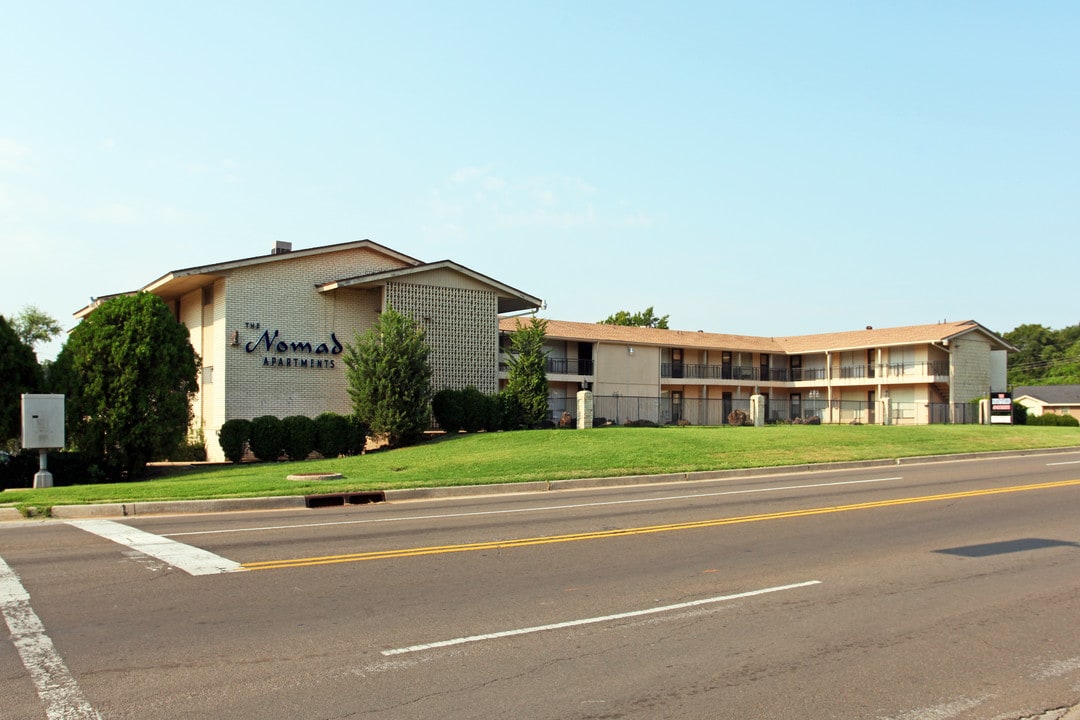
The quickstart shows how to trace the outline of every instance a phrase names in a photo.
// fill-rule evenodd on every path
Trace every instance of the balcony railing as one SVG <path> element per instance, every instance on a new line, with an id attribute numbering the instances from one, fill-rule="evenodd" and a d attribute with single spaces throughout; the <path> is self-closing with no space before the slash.
<path id="1" fill-rule="evenodd" d="M 546 360 L 546 371 L 550 374 L 574 375 L 583 376 L 590 376 L 594 374 L 594 361 L 591 359 L 577 359 L 549 357 Z"/>
<path id="2" fill-rule="evenodd" d="M 764 373 L 767 380 L 778 381 L 787 381 L 789 372 L 787 368 L 768 368 L 763 372 L 759 366 L 716 365 L 673 363 L 668 362 L 661 365 L 661 377 L 666 378 L 737 380 L 747 380 L 754 381 L 761 380 Z"/>
<path id="3" fill-rule="evenodd" d="M 757 366 L 714 365 L 675 363 L 666 362 L 661 364 L 661 377 L 667 379 L 738 380 L 751 381 L 825 381 L 828 371 L 824 368 L 769 368 L 765 371 Z M 860 379 L 912 377 L 948 377 L 950 364 L 945 360 L 924 362 L 877 365 L 845 365 L 838 368 L 834 379 Z"/>

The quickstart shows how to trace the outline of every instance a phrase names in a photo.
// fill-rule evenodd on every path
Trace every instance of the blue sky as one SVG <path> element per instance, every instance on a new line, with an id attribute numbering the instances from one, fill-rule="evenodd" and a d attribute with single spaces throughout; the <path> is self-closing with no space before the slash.
<path id="1" fill-rule="evenodd" d="M 263 254 L 279 239 L 301 248 L 367 238 L 428 262 L 447 258 L 546 300 L 546 317 L 590 322 L 651 306 L 675 328 L 773 336 L 973 319 L 1000 333 L 1029 322 L 1059 328 L 1079 322 L 1076 297 L 1080 216 L 1080 5 L 1062 2 L 639 3 L 635 2 L 195 2 L 5 2 L 0 33 L 0 236 L 6 273 L 0 288 L 0 315 L 34 304 L 71 327 L 71 314 L 95 296 L 135 289 L 173 269 Z M 38 349 L 41 358 L 55 356 L 56 344 Z"/>

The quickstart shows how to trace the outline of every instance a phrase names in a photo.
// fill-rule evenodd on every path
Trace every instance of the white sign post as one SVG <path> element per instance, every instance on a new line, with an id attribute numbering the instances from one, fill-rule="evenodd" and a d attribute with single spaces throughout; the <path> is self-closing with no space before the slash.
<path id="1" fill-rule="evenodd" d="M 65 396 L 61 394 L 22 394 L 22 448 L 27 449 L 39 449 L 39 471 L 35 474 L 33 488 L 51 487 L 53 483 L 52 475 L 47 471 L 47 451 L 52 448 L 62 449 L 65 444 L 65 415 L 64 404 Z"/>

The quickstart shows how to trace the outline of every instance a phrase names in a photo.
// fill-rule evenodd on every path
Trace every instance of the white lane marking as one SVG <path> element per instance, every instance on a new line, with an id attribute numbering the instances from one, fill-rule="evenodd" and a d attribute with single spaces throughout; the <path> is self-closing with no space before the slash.
<path id="1" fill-rule="evenodd" d="M 68 524 L 136 550 L 195 576 L 242 571 L 246 570 L 240 564 L 205 550 L 188 545 L 109 520 L 69 520 Z"/>
<path id="2" fill-rule="evenodd" d="M 15 646 L 45 708 L 46 716 L 49 720 L 101 720 L 100 716 L 88 702 L 45 631 L 43 624 L 30 605 L 30 597 L 16 574 L 4 560 L 0 557 L 0 608 L 10 632 L 13 645 Z"/>
<path id="3" fill-rule="evenodd" d="M 409 516 L 392 518 L 373 518 L 354 520 L 241 528 L 222 529 L 169 533 L 162 537 L 177 537 L 197 535 L 271 531 L 333 526 L 459 518 L 481 516 L 551 511 L 643 503 L 664 502 L 679 500 L 808 489 L 887 482 L 904 479 L 898 476 L 892 477 L 778 487 L 760 488 L 667 496 L 655 498 L 639 498 L 633 499 L 498 510 Z"/>
<path id="4" fill-rule="evenodd" d="M 574 620 L 551 624 L 476 635 L 381 651 L 383 656 L 392 656 L 417 652 L 457 645 L 580 626 L 615 621 L 623 619 L 670 612 L 695 607 L 807 587 L 822 583 L 817 580 L 804 582 L 709 598 L 666 606 L 626 612 L 604 616 Z"/>
<path id="5" fill-rule="evenodd" d="M 1080 464 L 1080 460 L 1075 461 L 1066 461 L 1050 463 L 1045 464 L 1049 467 L 1054 466 Z"/>

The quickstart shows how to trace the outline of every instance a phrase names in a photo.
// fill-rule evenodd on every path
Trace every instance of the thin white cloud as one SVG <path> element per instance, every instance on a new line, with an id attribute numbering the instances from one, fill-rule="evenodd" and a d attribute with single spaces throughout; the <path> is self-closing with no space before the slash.
<path id="1" fill-rule="evenodd" d="M 587 226 L 633 228 L 650 225 L 652 221 L 646 213 L 614 199 L 605 198 L 596 186 L 579 177 L 561 174 L 516 178 L 506 178 L 496 174 L 492 165 L 475 165 L 461 168 L 452 173 L 443 186 L 432 191 L 429 198 L 429 208 L 434 220 L 424 231 L 452 232 L 456 235 L 468 234 L 469 229 L 481 227 L 567 229 Z"/>
<path id="2" fill-rule="evenodd" d="M 29 148 L 19 143 L 13 139 L 5 137 L 0 137 L 0 161 L 7 161 L 12 162 L 27 156 L 31 153 Z"/>
<path id="3" fill-rule="evenodd" d="M 138 222 L 139 218 L 139 214 L 135 209 L 128 205 L 121 203 L 112 203 L 110 204 L 93 208 L 87 213 L 87 218 L 93 221 L 122 225 L 129 225 Z"/>
<path id="4" fill-rule="evenodd" d="M 459 184 L 470 182 L 477 179 L 485 177 L 490 171 L 490 166 L 484 167 L 475 167 L 470 167 L 462 168 L 454 172 L 451 176 L 452 182 Z"/>

